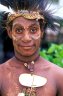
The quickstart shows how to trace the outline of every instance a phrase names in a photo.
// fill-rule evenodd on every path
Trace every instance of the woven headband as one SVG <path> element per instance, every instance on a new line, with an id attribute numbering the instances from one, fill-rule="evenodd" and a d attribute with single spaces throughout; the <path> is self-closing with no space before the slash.
<path id="1" fill-rule="evenodd" d="M 45 20 L 44 19 L 43 15 L 40 15 L 39 12 L 31 11 L 30 12 L 26 10 L 22 10 L 17 12 L 11 13 L 8 14 L 8 20 L 7 18 L 8 23 L 9 23 L 15 19 L 15 18 L 20 17 L 20 16 L 25 18 L 28 19 L 39 19 L 37 20 L 41 19 Z"/>

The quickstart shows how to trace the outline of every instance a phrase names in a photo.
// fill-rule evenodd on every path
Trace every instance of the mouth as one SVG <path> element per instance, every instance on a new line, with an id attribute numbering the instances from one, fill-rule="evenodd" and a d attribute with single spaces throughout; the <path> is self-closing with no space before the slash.
<path id="1" fill-rule="evenodd" d="M 28 45 L 24 44 L 26 45 L 19 45 L 20 50 L 21 49 L 28 50 L 33 50 L 35 47 L 35 45 Z"/>
<path id="2" fill-rule="evenodd" d="M 30 49 L 34 46 L 22 46 L 23 49 Z"/>
<path id="3" fill-rule="evenodd" d="M 29 50 L 34 49 L 35 45 L 33 44 L 20 44 L 18 45 L 20 49 L 21 49 L 21 48 L 25 50 Z"/>

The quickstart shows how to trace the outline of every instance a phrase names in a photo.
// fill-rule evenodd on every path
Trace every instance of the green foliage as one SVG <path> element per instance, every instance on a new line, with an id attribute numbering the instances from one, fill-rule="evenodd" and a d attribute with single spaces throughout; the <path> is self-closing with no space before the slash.
<path id="1" fill-rule="evenodd" d="M 58 44 L 60 45 L 56 44 L 51 44 L 49 48 L 48 49 L 44 49 L 40 51 L 40 55 L 46 59 L 52 62 L 61 67 L 63 67 L 63 44 Z"/>

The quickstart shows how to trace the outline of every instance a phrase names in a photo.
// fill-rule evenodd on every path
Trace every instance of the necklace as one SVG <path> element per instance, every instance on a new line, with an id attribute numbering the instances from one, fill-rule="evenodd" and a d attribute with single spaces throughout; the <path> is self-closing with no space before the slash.
<path id="1" fill-rule="evenodd" d="M 37 96 L 36 92 L 36 88 L 43 86 L 47 83 L 47 79 L 43 77 L 36 75 L 34 75 L 34 64 L 35 64 L 33 60 L 30 64 L 26 63 L 24 63 L 24 65 L 30 72 L 30 74 L 26 73 L 21 74 L 19 77 L 19 81 L 21 85 L 25 87 L 22 91 L 22 92 L 17 95 L 20 96 Z"/>
<path id="2" fill-rule="evenodd" d="M 46 84 L 47 81 L 46 78 L 36 75 L 33 74 L 33 75 L 25 73 L 23 74 L 21 74 L 19 78 L 20 85 L 21 83 L 23 86 L 36 88 L 36 87 L 40 87 Z"/>

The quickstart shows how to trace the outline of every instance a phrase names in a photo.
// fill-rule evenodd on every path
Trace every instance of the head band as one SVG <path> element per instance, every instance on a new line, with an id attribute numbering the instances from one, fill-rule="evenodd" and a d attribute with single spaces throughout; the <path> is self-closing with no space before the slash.
<path id="1" fill-rule="evenodd" d="M 45 20 L 44 19 L 43 15 L 40 15 L 39 12 L 34 11 L 30 11 L 30 12 L 26 10 L 22 10 L 17 12 L 11 13 L 9 13 L 8 16 L 8 21 L 7 19 L 8 23 L 9 23 L 15 19 L 16 18 L 21 16 L 27 19 L 39 19 L 37 20 L 41 19 Z"/>

